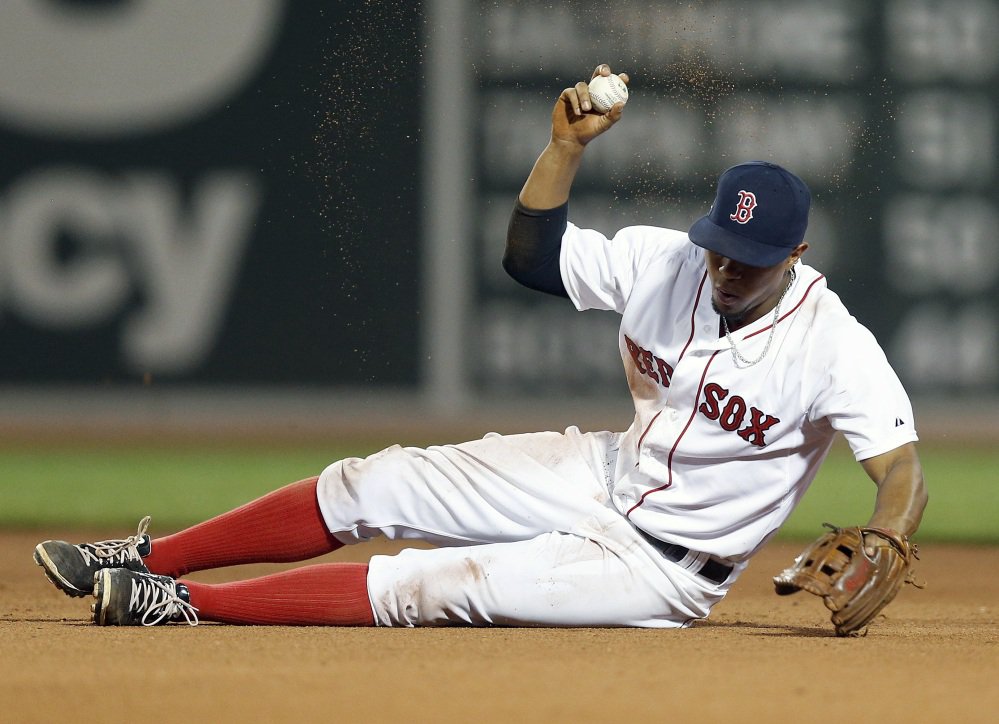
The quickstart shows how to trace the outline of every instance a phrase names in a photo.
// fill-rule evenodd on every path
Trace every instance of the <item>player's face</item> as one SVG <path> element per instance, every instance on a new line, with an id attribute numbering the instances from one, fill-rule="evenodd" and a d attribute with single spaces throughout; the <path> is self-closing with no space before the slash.
<path id="1" fill-rule="evenodd" d="M 804 250 L 802 245 L 784 261 L 771 267 L 754 267 L 729 259 L 711 251 L 706 251 L 707 270 L 712 286 L 712 305 L 716 312 L 725 317 L 730 328 L 738 328 L 754 321 L 773 309 L 788 283 L 788 271 Z"/>

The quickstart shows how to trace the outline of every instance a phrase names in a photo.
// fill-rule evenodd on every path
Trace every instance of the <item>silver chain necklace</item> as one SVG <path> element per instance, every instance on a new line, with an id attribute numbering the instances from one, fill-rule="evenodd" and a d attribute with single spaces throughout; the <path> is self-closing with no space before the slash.
<path id="1" fill-rule="evenodd" d="M 763 352 L 754 360 L 750 360 L 744 357 L 738 350 L 729 329 L 725 315 L 721 315 L 723 329 L 731 350 L 735 367 L 741 369 L 754 366 L 765 358 L 770 348 L 774 338 L 782 301 L 793 284 L 796 277 L 796 273 L 793 266 L 790 270 L 790 279 L 780 296 L 775 306 L 770 331 Z"/>

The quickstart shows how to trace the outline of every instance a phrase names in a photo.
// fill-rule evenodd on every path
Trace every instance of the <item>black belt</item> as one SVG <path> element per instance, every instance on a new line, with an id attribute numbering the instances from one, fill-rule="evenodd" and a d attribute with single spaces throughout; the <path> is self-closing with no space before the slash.
<path id="1" fill-rule="evenodd" d="M 708 558 L 699 569 L 689 568 L 692 572 L 720 585 L 726 581 L 733 570 L 733 566 L 724 564 L 712 558 Z M 678 563 L 690 554 L 690 549 L 680 545 L 662 541 L 640 530 L 643 537 L 667 559 Z"/>

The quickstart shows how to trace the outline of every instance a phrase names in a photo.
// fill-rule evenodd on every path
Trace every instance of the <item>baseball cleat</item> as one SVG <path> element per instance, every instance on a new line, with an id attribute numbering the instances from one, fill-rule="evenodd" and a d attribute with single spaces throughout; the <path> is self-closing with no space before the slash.
<path id="1" fill-rule="evenodd" d="M 183 621 L 192 626 L 198 624 L 197 609 L 190 604 L 187 588 L 170 577 L 123 569 L 105 569 L 98 570 L 95 576 L 93 594 L 95 601 L 91 607 L 94 624 L 105 626 L 150 626 Z"/>
<path id="2" fill-rule="evenodd" d="M 95 574 L 104 569 L 123 568 L 140 572 L 149 572 L 141 557 L 150 553 L 150 537 L 145 533 L 151 518 L 147 516 L 140 521 L 136 534 L 125 539 L 104 541 L 93 543 L 74 544 L 57 540 L 44 541 L 36 546 L 33 557 L 36 564 L 42 567 L 48 579 L 58 588 L 70 596 L 81 597 L 93 592 Z"/>

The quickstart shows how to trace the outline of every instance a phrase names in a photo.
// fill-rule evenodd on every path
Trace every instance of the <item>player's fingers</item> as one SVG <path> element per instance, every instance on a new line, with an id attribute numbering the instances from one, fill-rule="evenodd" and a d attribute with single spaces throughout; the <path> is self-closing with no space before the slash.
<path id="1" fill-rule="evenodd" d="M 605 64 L 599 64 L 594 70 L 591 76 L 591 80 L 599 75 L 609 76 L 611 72 L 609 65 Z"/>
<path id="2" fill-rule="evenodd" d="M 589 112 L 592 108 L 592 103 L 589 95 L 588 84 L 581 81 L 575 85 L 575 90 L 578 98 L 579 106 L 582 112 Z"/>
<path id="3" fill-rule="evenodd" d="M 864 549 L 867 556 L 873 558 L 876 553 L 876 549 L 880 547 L 886 547 L 890 545 L 884 539 L 877 535 L 873 534 L 866 534 L 864 537 Z"/>
<path id="4" fill-rule="evenodd" d="M 624 102 L 618 102 L 613 105 L 605 115 L 604 118 L 612 125 L 618 122 L 622 117 L 625 104 Z"/>
<path id="5" fill-rule="evenodd" d="M 578 83 L 577 87 L 569 88 L 565 88 L 560 96 L 560 101 L 568 107 L 570 116 L 581 116 L 584 110 L 581 106 L 581 100 L 579 96 Z M 586 101 L 589 104 L 589 98 L 587 94 Z"/>
<path id="6" fill-rule="evenodd" d="M 618 75 L 627 86 L 630 82 L 630 76 L 625 72 L 623 72 L 618 74 Z"/>

